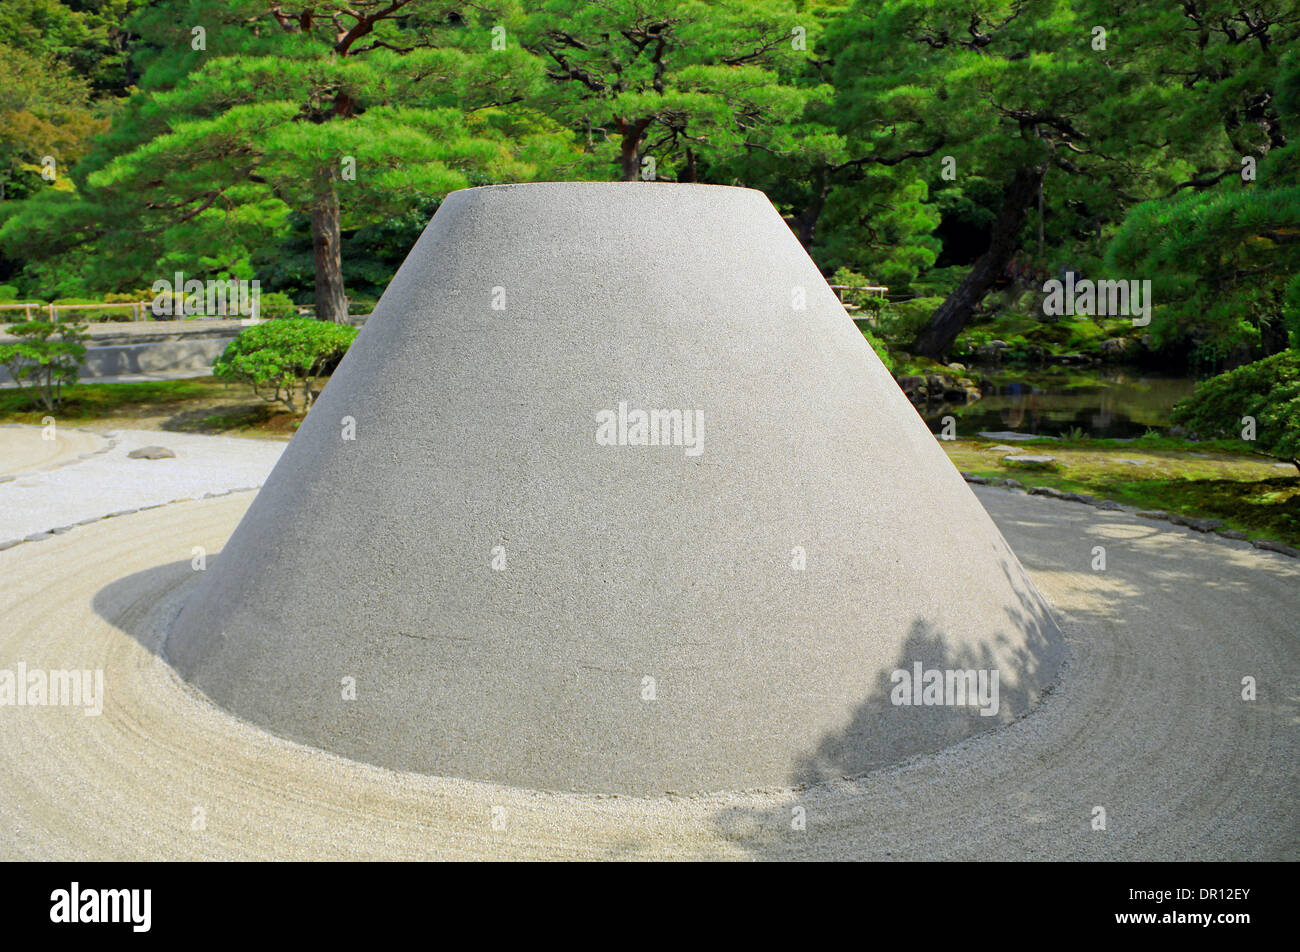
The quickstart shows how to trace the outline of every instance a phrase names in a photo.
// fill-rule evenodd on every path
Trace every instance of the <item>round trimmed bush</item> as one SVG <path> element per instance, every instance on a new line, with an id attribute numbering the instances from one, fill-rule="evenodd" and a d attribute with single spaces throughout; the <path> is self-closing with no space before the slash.
<path id="1" fill-rule="evenodd" d="M 241 332 L 228 346 L 213 368 L 214 376 L 250 383 L 261 398 L 282 403 L 293 413 L 307 413 L 316 395 L 313 385 L 317 377 L 332 371 L 357 335 L 358 329 L 353 326 L 320 321 L 310 318 L 287 318 L 254 325 Z"/>

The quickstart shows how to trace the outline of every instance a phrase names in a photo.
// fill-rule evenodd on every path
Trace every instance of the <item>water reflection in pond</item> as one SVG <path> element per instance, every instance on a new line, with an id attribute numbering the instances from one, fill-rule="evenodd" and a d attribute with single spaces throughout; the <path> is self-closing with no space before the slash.
<path id="1" fill-rule="evenodd" d="M 1057 436 L 1077 428 L 1089 436 L 1100 438 L 1130 438 L 1143 435 L 1147 429 L 1169 427 L 1169 413 L 1174 404 L 1192 394 L 1195 384 L 1191 378 L 1152 376 L 1123 371 L 1064 372 L 1053 374 L 1023 374 L 985 370 L 985 378 L 993 387 L 981 400 L 965 406 L 934 404 L 919 409 L 933 430 L 938 432 L 943 415 L 955 416 L 959 435 L 970 435 L 980 431 L 1015 431 Z"/>

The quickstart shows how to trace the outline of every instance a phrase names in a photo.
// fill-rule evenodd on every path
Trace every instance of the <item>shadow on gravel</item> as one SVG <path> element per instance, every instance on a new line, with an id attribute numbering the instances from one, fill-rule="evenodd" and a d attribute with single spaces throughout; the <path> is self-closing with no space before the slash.
<path id="1" fill-rule="evenodd" d="M 1296 561 L 1233 547 L 1213 539 L 1195 542 L 1202 550 L 1174 544 L 1175 530 L 1068 503 L 1056 503 L 1050 521 L 1037 508 L 999 514 L 998 526 L 1016 540 L 1016 548 L 1027 567 L 1049 574 L 1074 573 L 1097 579 L 1095 585 L 1082 586 L 1083 600 L 1066 606 L 1072 626 L 1103 631 L 1158 632 L 1172 624 L 1161 607 L 1194 591 L 1198 610 L 1216 613 L 1197 622 L 1215 630 L 1231 630 L 1224 619 L 1247 612 L 1252 629 L 1294 634 L 1295 617 L 1277 614 L 1296 589 Z M 920 754 L 938 751 L 1027 713 L 1034 702 L 1024 684 L 1052 685 L 1060 659 L 1061 638 L 1054 620 L 1040 603 L 1027 596 L 1007 610 L 1002 629 L 988 640 L 1005 654 L 1014 631 L 1026 633 L 1000 671 L 998 717 L 981 717 L 976 708 L 895 705 L 891 698 L 896 686 L 889 672 L 874 673 L 846 727 L 826 735 L 789 768 L 793 798 L 779 807 L 727 808 L 712 817 L 717 833 L 755 857 L 789 859 L 825 853 L 827 843 L 796 828 L 793 808 L 832 794 L 832 786 Z M 183 559 L 127 576 L 99 590 L 92 601 L 95 612 L 164 659 L 163 632 L 199 579 L 190 562 Z M 979 670 L 997 667 L 992 649 L 964 650 L 926 618 L 917 618 L 899 635 L 895 669 Z M 1253 716 L 1269 707 L 1287 723 L 1300 715 L 1293 688 L 1280 692 L 1275 684 L 1263 687 L 1258 705 L 1244 712 L 1233 699 L 1234 685 L 1242 672 L 1234 668 L 1204 701 L 1217 717 Z M 1114 574 L 1092 572 L 1089 564 L 1093 545 L 1105 544 Z M 1061 537 L 1078 546 L 1078 560 L 1065 565 L 1055 560 Z M 1144 683 L 1159 684 L 1164 671 L 1139 671 Z M 890 756 L 873 761 L 865 752 L 885 749 Z M 1035 803 L 1035 810 L 1051 813 L 1057 805 Z M 1011 559 L 1003 557 L 1003 573 L 1016 571 Z M 817 820 L 811 805 L 806 817 L 810 831 Z M 1134 657 L 1135 670 L 1148 663 L 1141 657 Z M 209 553 L 208 571 L 217 559 Z"/>
<path id="2" fill-rule="evenodd" d="M 96 592 L 92 600 L 92 607 L 96 614 L 132 638 L 152 653 L 166 661 L 164 642 L 167 628 L 202 577 L 202 572 L 196 570 L 190 560 L 182 560 L 149 568 L 118 579 Z M 208 572 L 212 569 L 217 558 L 208 552 L 205 556 Z"/>
<path id="3" fill-rule="evenodd" d="M 1008 607 L 1003 630 L 995 633 L 979 648 L 953 644 L 933 622 L 918 617 L 901 638 L 892 668 L 876 675 L 845 729 L 828 734 L 791 769 L 790 783 L 795 796 L 789 803 L 769 808 L 727 808 L 712 818 L 720 835 L 761 858 L 796 859 L 806 845 L 809 852 L 824 852 L 826 844 L 808 836 L 805 824 L 816 823 L 815 808 L 802 802 L 801 794 L 825 784 L 854 779 L 921 754 L 932 753 L 1025 716 L 1054 685 L 1063 656 L 1063 636 L 1046 605 L 1023 592 L 1017 605 Z M 978 706 L 896 704 L 894 698 L 907 696 L 893 676 L 895 671 L 915 672 L 918 663 L 923 671 L 999 671 L 999 715 L 983 717 Z M 1009 580 L 1018 569 L 1005 553 L 996 553 Z M 864 765 L 864 751 L 887 751 Z M 1003 658 L 1001 665 L 990 645 L 996 645 Z M 1019 646 L 1009 651 L 1012 631 Z"/>
<path id="4" fill-rule="evenodd" d="M 1194 625 L 1228 640 L 1241 624 L 1284 643 L 1295 636 L 1294 593 L 1300 590 L 1300 563 L 1283 557 L 1266 555 L 1210 538 L 1189 540 L 1195 549 L 1177 543 L 1179 530 L 1166 524 L 1119 518 L 1110 512 L 1059 502 L 1049 516 L 1037 508 L 998 509 L 998 527 L 1015 541 L 1015 548 L 1026 567 L 1043 573 L 1082 575 L 1073 602 L 1065 607 L 1070 629 L 1100 634 L 1123 631 L 1125 641 L 1140 644 L 1142 632 L 1166 633 Z M 944 748 L 944 735 L 960 737 L 969 714 L 938 708 L 894 706 L 890 697 L 894 684 L 884 675 L 872 683 L 848 727 L 828 735 L 791 770 L 792 795 L 780 807 L 722 809 L 713 819 L 719 833 L 756 858 L 784 860 L 825 856 L 833 845 L 814 835 L 821 800 L 839 795 L 834 786 L 864 773 L 852 769 L 854 746 L 868 742 L 873 733 L 899 729 L 898 722 L 913 720 L 935 739 L 923 752 Z M 1265 717 L 1279 724 L 1294 724 L 1300 715 L 1293 672 L 1278 671 L 1276 658 L 1227 660 L 1241 652 L 1225 651 L 1220 677 L 1200 690 L 1195 717 L 1209 724 L 1246 721 L 1258 732 Z M 934 626 L 919 618 L 900 643 L 896 667 L 907 670 L 918 659 L 928 667 L 963 668 L 983 666 L 987 659 L 952 650 Z M 1247 785 L 1252 770 L 1273 770 L 1279 739 L 1262 735 L 1258 749 L 1235 751 L 1219 769 L 1239 772 Z M 1066 829 L 1088 821 L 1086 812 L 1063 819 L 1062 811 L 1078 810 L 1078 804 L 1035 803 L 1015 813 L 1028 832 L 1048 819 Z M 1171 856 L 1199 834 L 1194 820 L 1187 829 L 1164 828 L 1141 831 L 1152 856 Z M 1135 681 L 1158 691 L 1174 674 L 1141 653 L 1128 659 Z M 881 855 L 837 856 L 841 859 L 927 859 L 909 852 L 905 827 L 894 842 L 880 836 Z M 1251 670 L 1265 671 L 1258 701 L 1247 705 L 1239 698 L 1241 675 Z M 1028 604 L 1008 613 L 1007 625 L 1038 624 L 1041 614 Z M 1297 835 L 1294 820 L 1272 829 L 1265 839 L 1275 844 Z M 1096 544 L 1106 547 L 1110 569 L 1096 572 L 1091 565 Z M 1042 658 L 1033 638 L 1019 660 L 1031 670 Z M 1077 559 L 1063 565 L 1056 561 L 1062 539 L 1077 550 Z M 1020 713 L 1027 698 L 1004 687 L 1002 697 Z M 1169 604 L 1188 601 L 1187 614 L 1173 620 L 1166 611 Z M 864 830 L 876 822 L 898 823 L 898 812 L 888 818 L 861 816 Z M 958 822 L 949 833 L 955 843 L 970 833 Z M 1148 725 L 1132 723 L 1126 732 L 1139 737 Z M 803 807 L 806 829 L 799 830 L 795 809 Z M 1135 783 L 1142 784 L 1143 765 L 1135 762 Z"/>

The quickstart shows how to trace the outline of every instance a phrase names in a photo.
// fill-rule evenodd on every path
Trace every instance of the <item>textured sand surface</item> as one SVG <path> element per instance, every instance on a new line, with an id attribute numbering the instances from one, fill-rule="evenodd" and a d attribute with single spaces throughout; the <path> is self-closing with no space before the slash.
<path id="1" fill-rule="evenodd" d="M 947 745 L 1028 710 L 1059 669 L 1063 638 L 995 527 L 764 193 L 744 188 L 645 183 L 562 183 L 477 188 L 450 194 L 400 269 L 229 543 L 229 556 L 210 570 L 172 629 L 165 652 L 187 679 L 222 706 L 281 735 L 382 766 L 555 790 L 642 795 L 750 788 L 820 775 L 822 759 L 856 773 Z M 930 669 L 997 670 L 1001 683 L 996 717 L 965 707 L 886 708 L 861 716 L 861 696 L 917 662 Z M 601 443 L 598 418 L 664 410 L 704 426 L 641 445 Z M 356 678 L 357 700 L 340 703 L 340 677 Z"/>
<path id="2" fill-rule="evenodd" d="M 1300 562 L 1130 516 L 984 487 L 976 491 L 1042 591 L 1061 612 L 1071 655 L 1057 687 L 1026 718 L 943 751 L 851 781 L 833 779 L 810 789 L 647 799 L 547 794 L 380 769 L 290 743 L 239 721 L 194 692 L 155 653 L 165 624 L 193 585 L 191 546 L 218 551 L 251 501 L 247 495 L 176 504 L 91 525 L 0 552 L 0 666 L 103 667 L 108 701 L 100 718 L 61 708 L 0 708 L 0 858 L 81 859 L 601 858 L 1298 859 L 1300 643 Z M 1240 680 L 1258 679 L 1259 700 L 1241 701 Z M 1094 545 L 1107 548 L 1107 571 L 1089 570 Z M 862 715 L 870 717 L 881 702 L 865 685 Z M 1106 808 L 1107 831 L 1090 829 L 1095 806 Z M 804 808 L 807 830 L 790 829 L 795 807 Z M 835 763 L 822 757 L 823 776 L 834 777 Z"/>
<path id="3" fill-rule="evenodd" d="M 20 465 L 27 471 L 10 481 L 0 482 L 0 543 L 114 514 L 219 492 L 259 487 L 286 445 L 275 442 L 156 431 L 115 430 L 102 434 L 57 427 L 58 442 L 42 441 L 40 426 L 0 427 L 0 470 Z M 147 446 L 163 446 L 176 453 L 175 459 L 129 459 L 129 452 Z M 45 459 L 39 471 L 29 469 L 32 460 Z"/>
<path id="4" fill-rule="evenodd" d="M 107 437 L 85 430 L 56 426 L 52 432 L 53 439 L 44 438 L 44 427 L 16 425 L 0 425 L 0 477 L 45 470 L 72 463 L 106 448 L 109 442 Z M 0 529 L 0 539 L 5 536 Z"/>

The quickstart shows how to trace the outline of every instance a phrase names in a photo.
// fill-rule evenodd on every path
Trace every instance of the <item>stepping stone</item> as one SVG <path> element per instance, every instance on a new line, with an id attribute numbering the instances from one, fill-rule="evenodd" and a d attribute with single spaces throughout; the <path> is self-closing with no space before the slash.
<path id="1" fill-rule="evenodd" d="M 1030 488 L 1027 492 L 1031 495 L 1037 495 L 1061 499 L 1065 498 L 1065 494 L 1055 488 L 1042 486 L 1036 486 Z"/>
<path id="2" fill-rule="evenodd" d="M 156 445 L 152 445 L 130 451 L 127 456 L 134 459 L 148 459 L 152 460 L 170 458 L 175 458 L 176 454 L 168 448 Z"/>
<path id="3" fill-rule="evenodd" d="M 1027 467 L 1044 466 L 1049 466 L 1056 462 L 1055 458 L 1047 455 L 1010 455 L 1002 458 L 1004 462 L 1014 465 Z"/>
<path id="4" fill-rule="evenodd" d="M 1067 500 L 1089 505 L 1097 505 L 1097 499 L 1089 495 L 1072 492 L 1063 494 L 1062 498 Z"/>

